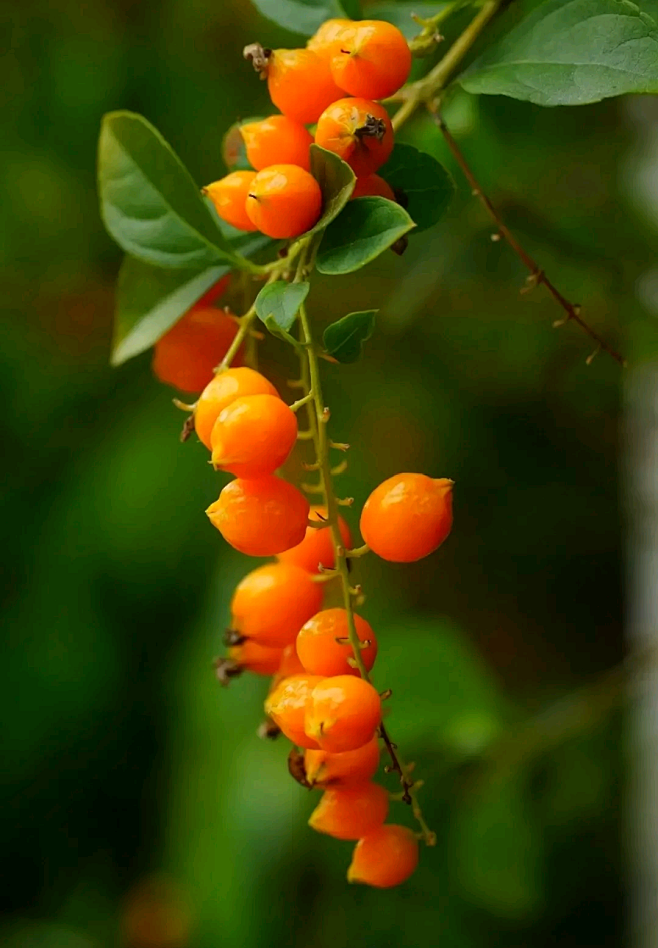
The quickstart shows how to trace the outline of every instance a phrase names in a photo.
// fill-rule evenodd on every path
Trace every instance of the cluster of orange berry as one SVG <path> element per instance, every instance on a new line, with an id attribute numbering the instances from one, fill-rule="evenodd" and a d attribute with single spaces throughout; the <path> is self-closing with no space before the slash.
<path id="1" fill-rule="evenodd" d="M 384 21 L 333 19 L 325 22 L 304 49 L 271 51 L 253 43 L 244 52 L 267 83 L 272 101 L 282 114 L 244 124 L 239 129 L 245 146 L 247 159 L 254 170 L 236 170 L 205 188 L 220 217 L 242 231 L 259 231 L 273 238 L 288 239 L 299 236 L 313 227 L 321 215 L 322 199 L 320 187 L 310 172 L 309 147 L 313 141 L 346 161 L 358 177 L 353 197 L 376 195 L 395 200 L 392 188 L 375 173 L 391 154 L 395 140 L 387 110 L 377 101 L 393 94 L 407 81 L 413 59 L 406 39 L 396 27 Z M 313 136 L 306 126 L 314 126 Z"/>

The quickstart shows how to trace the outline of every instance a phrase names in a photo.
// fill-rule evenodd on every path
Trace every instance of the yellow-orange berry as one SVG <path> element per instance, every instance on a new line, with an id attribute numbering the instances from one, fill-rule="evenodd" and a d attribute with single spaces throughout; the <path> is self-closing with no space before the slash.
<path id="1" fill-rule="evenodd" d="M 384 823 L 389 810 L 389 796 L 385 789 L 377 784 L 370 782 L 350 787 L 332 788 L 325 790 L 320 801 L 309 819 L 309 825 L 318 832 L 322 832 L 340 839 L 351 840 L 360 839 Z"/>
<path id="2" fill-rule="evenodd" d="M 207 186 L 204 190 L 212 202 L 219 216 L 232 226 L 240 230 L 252 232 L 257 229 L 247 214 L 245 204 L 256 172 L 245 170 L 232 172 L 223 178 Z"/>
<path id="3" fill-rule="evenodd" d="M 352 199 L 359 197 L 370 196 L 380 196 L 392 201 L 396 200 L 393 190 L 389 184 L 382 178 L 375 174 L 357 178 L 354 190 L 351 196 Z"/>
<path id="4" fill-rule="evenodd" d="M 335 754 L 331 754 L 323 750 L 306 750 L 304 757 L 304 765 L 306 778 L 311 785 L 322 788 L 338 786 L 349 786 L 369 781 L 376 773 L 379 765 L 380 751 L 377 737 L 373 737 L 368 743 L 354 750 Z"/>
<path id="5" fill-rule="evenodd" d="M 244 669 L 260 675 L 274 675 L 281 664 L 282 649 L 265 647 L 255 641 L 248 639 L 243 642 L 229 649 L 229 657 Z"/>
<path id="6" fill-rule="evenodd" d="M 363 539 L 378 556 L 392 562 L 413 562 L 433 552 L 446 538 L 450 532 L 452 524 L 452 495 L 453 481 L 446 479 L 433 479 L 422 474 L 402 473 L 387 479 L 373 491 L 363 508 L 360 524 Z"/>
<path id="7" fill-rule="evenodd" d="M 368 176 L 377 170 L 390 156 L 394 142 L 394 134 L 388 114 L 382 105 L 364 98 L 343 98 L 334 102 L 323 112 L 318 121 L 315 136 L 315 142 L 322 147 L 335 153 L 350 165 L 357 176 Z"/>
<path id="8" fill-rule="evenodd" d="M 358 748 L 370 741 L 381 720 L 381 699 L 374 687 L 361 678 L 347 675 L 326 678 L 314 687 L 306 708 L 305 728 L 308 735 L 316 741 L 322 749 L 334 753 L 340 753 Z"/>
<path id="9" fill-rule="evenodd" d="M 352 26 L 353 21 L 342 18 L 333 18 L 324 22 L 313 36 L 307 41 L 307 48 L 324 58 L 328 58 L 333 55 L 337 43 L 346 27 Z"/>
<path id="10" fill-rule="evenodd" d="M 272 475 L 250 480 L 236 479 L 224 487 L 218 499 L 205 510 L 211 522 L 235 549 L 252 556 L 271 556 L 290 548 L 299 542 L 305 531 L 309 509 L 308 501 L 297 488 L 285 481 Z"/>
<path id="11" fill-rule="evenodd" d="M 294 675 L 306 674 L 297 654 L 294 642 L 284 647 L 282 651 L 280 663 L 272 682 L 272 689 L 285 679 Z"/>
<path id="12" fill-rule="evenodd" d="M 322 587 L 313 581 L 312 577 L 300 568 L 280 563 L 270 563 L 253 571 L 243 578 L 236 588 L 231 604 L 232 628 L 244 636 L 270 648 L 280 648 L 294 643 L 299 630 L 307 619 L 315 613 L 322 603 Z M 300 672 L 305 670 L 299 666 Z"/>
<path id="13" fill-rule="evenodd" d="M 265 713 L 274 720 L 284 734 L 297 746 L 305 748 L 318 748 L 317 742 L 306 734 L 304 728 L 305 711 L 309 696 L 314 687 L 322 681 L 321 677 L 305 675 L 292 675 L 279 683 L 270 693 L 265 702 Z"/>
<path id="14" fill-rule="evenodd" d="M 258 172 L 251 184 L 246 202 L 246 212 L 257 229 L 268 236 L 279 239 L 289 239 L 300 235 L 311 229 L 318 220 L 322 209 L 322 194 L 318 183 L 309 172 L 294 164 L 276 164 Z"/>
<path id="15" fill-rule="evenodd" d="M 292 164 L 297 165 L 308 171 L 310 167 L 310 149 L 313 139 L 303 124 L 285 115 L 273 115 L 265 119 L 240 126 L 240 133 L 245 144 L 246 155 L 249 162 L 258 172 L 274 164 Z"/>
<path id="16" fill-rule="evenodd" d="M 331 608 L 319 612 L 306 621 L 299 631 L 296 642 L 297 652 L 304 668 L 308 673 L 327 676 L 359 674 L 358 670 L 349 665 L 348 658 L 354 658 L 354 650 L 347 640 L 349 633 L 349 624 L 346 610 L 342 608 Z M 372 669 L 377 653 L 377 643 L 374 632 L 368 622 L 358 615 L 353 615 L 358 639 L 364 644 L 360 651 L 363 662 L 367 670 Z"/>
<path id="17" fill-rule="evenodd" d="M 279 555 L 280 561 L 285 562 L 299 566 L 311 573 L 318 573 L 320 564 L 324 567 L 330 569 L 335 567 L 335 557 L 331 531 L 327 524 L 326 528 L 307 527 L 305 537 L 299 545 Z M 338 523 L 343 545 L 347 549 L 351 548 L 352 542 L 349 528 L 343 518 L 339 516 Z M 327 509 L 318 505 L 311 508 L 310 519 L 321 522 L 327 520 Z"/>
<path id="18" fill-rule="evenodd" d="M 348 882 L 361 883 L 380 888 L 389 888 L 400 884 L 410 877 L 418 864 L 418 843 L 415 836 L 408 828 L 393 824 L 387 824 L 377 828 L 359 841 L 355 848 L 351 865 L 348 870 L 347 876 Z"/>
<path id="19" fill-rule="evenodd" d="M 159 380 L 183 391 L 193 393 L 201 391 L 213 377 L 213 371 L 227 352 L 238 330 L 238 324 L 230 314 L 212 307 L 197 304 L 184 315 L 155 345 L 152 367 Z M 235 357 L 239 366 L 242 355 L 241 349 Z"/>
<path id="20" fill-rule="evenodd" d="M 331 49 L 331 73 L 336 84 L 351 95 L 374 99 L 383 99 L 393 94 L 405 84 L 411 71 L 412 57 L 408 43 L 399 29 L 388 22 L 373 20 L 361 20 L 341 30 L 339 43 L 334 43 Z"/>
<path id="21" fill-rule="evenodd" d="M 194 413 L 195 432 L 206 448 L 211 449 L 211 435 L 214 424 L 222 410 L 239 397 L 250 395 L 265 394 L 279 397 L 275 387 L 263 375 L 247 367 L 237 367 L 218 373 L 203 390 L 196 405 Z"/>
<path id="22" fill-rule="evenodd" d="M 297 419 L 290 407 L 277 396 L 265 394 L 241 396 L 223 409 L 216 420 L 211 433 L 212 463 L 215 468 L 224 470 L 243 478 L 252 478 L 272 473 L 284 463 L 296 443 L 297 435 Z"/>
<path id="23" fill-rule="evenodd" d="M 273 103 L 282 113 L 303 124 L 313 124 L 329 104 L 342 96 L 342 91 L 335 83 L 332 77 L 329 62 L 309 49 L 279 49 L 272 52 L 267 59 L 267 73 L 268 89 Z"/>

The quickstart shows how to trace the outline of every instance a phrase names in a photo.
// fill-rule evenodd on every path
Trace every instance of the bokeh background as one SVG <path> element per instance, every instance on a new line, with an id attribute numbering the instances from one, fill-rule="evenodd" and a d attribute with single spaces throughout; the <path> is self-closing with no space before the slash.
<path id="1" fill-rule="evenodd" d="M 494 948 L 621 945 L 626 903 L 622 808 L 628 759 L 622 735 L 622 526 L 619 468 L 623 372 L 603 353 L 586 367 L 589 342 L 575 327 L 551 328 L 560 314 L 542 289 L 520 296 L 527 273 L 505 245 L 491 241 L 492 227 L 456 170 L 459 194 L 443 224 L 354 276 L 317 281 L 310 303 L 318 327 L 354 309 L 381 307 L 377 331 L 358 366 L 325 368 L 333 437 L 353 445 L 341 488 L 357 502 L 347 516 L 356 529 L 359 507 L 379 480 L 404 469 L 455 479 L 455 533 L 435 556 L 408 568 L 365 558 L 357 567 L 368 598 L 362 610 L 381 637 L 376 683 L 392 689 L 390 730 L 425 782 L 421 803 L 439 838 L 411 882 L 387 895 L 344 883 L 351 846 L 310 832 L 304 824 L 315 801 L 287 776 L 284 744 L 257 740 L 265 682 L 243 677 L 224 692 L 213 677 L 211 659 L 220 652 L 231 589 L 252 564 L 223 544 L 202 513 L 222 484 L 199 443 L 177 441 L 182 417 L 151 373 L 148 353 L 113 371 L 108 366 L 114 282 L 121 257 L 98 220 L 94 151 L 101 115 L 115 107 L 140 111 L 161 130 L 201 185 L 222 176 L 221 135 L 237 116 L 262 113 L 266 91 L 241 58 L 242 45 L 257 38 L 274 47 L 298 41 L 262 19 L 246 0 L 167 0 L 155 5 L 103 0 L 94 4 L 37 0 L 11 8 L 12 27 L 0 66 L 5 160 L 0 182 L 2 306 L 0 360 L 3 458 L 2 523 L 2 829 L 4 944 L 13 948 L 204 948 L 448 946 Z M 652 100 L 607 101 L 587 108 L 546 110 L 505 99 L 456 95 L 445 114 L 461 146 L 508 221 L 569 297 L 584 304 L 587 317 L 636 364 L 655 355 L 657 219 L 650 201 L 658 112 Z M 285 346 L 270 337 L 263 347 L 264 366 L 283 390 L 295 364 Z M 403 136 L 453 165 L 435 130 L 419 120 Z M 411 822 L 399 803 L 395 819 Z"/>

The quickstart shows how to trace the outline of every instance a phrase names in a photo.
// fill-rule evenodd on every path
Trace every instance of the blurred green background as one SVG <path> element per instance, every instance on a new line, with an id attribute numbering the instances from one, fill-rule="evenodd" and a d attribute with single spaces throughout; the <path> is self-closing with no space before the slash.
<path id="1" fill-rule="evenodd" d="M 14 948 L 216 948 L 455 945 L 464 948 L 620 945 L 625 902 L 620 813 L 624 766 L 615 682 L 592 693 L 588 686 L 622 659 L 619 483 L 617 471 L 622 372 L 605 354 L 586 367 L 589 342 L 575 327 L 551 328 L 560 313 L 542 289 L 520 296 L 526 273 L 505 245 L 491 241 L 492 226 L 454 168 L 460 192 L 444 224 L 414 240 L 404 258 L 388 254 L 355 276 L 317 281 L 310 302 L 318 326 L 353 310 L 381 306 L 377 331 L 356 367 L 325 366 L 332 436 L 353 446 L 340 488 L 357 499 L 349 520 L 356 530 L 359 507 L 379 480 L 403 469 L 455 479 L 455 532 L 437 554 L 411 567 L 361 560 L 357 570 L 368 597 L 362 611 L 381 637 L 376 684 L 392 688 L 390 730 L 424 782 L 422 806 L 439 839 L 409 884 L 387 894 L 345 884 L 351 845 L 313 834 L 304 825 L 315 801 L 286 775 L 285 745 L 256 739 L 265 682 L 244 677 L 223 692 L 212 675 L 233 586 L 254 564 L 227 548 L 202 513 L 220 489 L 200 443 L 177 441 L 182 417 L 151 373 L 148 354 L 112 371 L 108 365 L 114 282 L 120 258 L 99 220 L 93 175 L 100 116 L 115 107 L 140 111 L 161 130 L 202 185 L 221 176 L 221 135 L 236 117 L 263 111 L 266 92 L 240 56 L 244 44 L 257 38 L 274 47 L 296 43 L 240 0 L 167 0 L 154 6 L 115 0 L 92 4 L 36 0 L 12 8 L 13 25 L 0 67 L 5 160 L 0 187 L 3 298 L 0 386 L 5 465 L 2 518 L 4 668 L 2 750 L 3 943 Z M 640 193 L 644 144 L 658 117 L 648 100 L 555 110 L 458 94 L 445 113 L 459 142 L 510 224 L 570 298 L 585 304 L 588 318 L 634 361 L 654 356 L 656 332 L 640 302 L 658 240 Z M 284 345 L 268 337 L 263 364 L 283 391 L 295 364 Z M 423 120 L 409 126 L 404 135 L 453 166 L 437 133 Z M 392 816 L 411 823 L 401 803 Z"/>

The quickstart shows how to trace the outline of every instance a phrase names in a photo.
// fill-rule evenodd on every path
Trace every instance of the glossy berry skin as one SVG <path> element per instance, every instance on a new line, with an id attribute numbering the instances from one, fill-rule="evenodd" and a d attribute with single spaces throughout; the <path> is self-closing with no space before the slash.
<path id="1" fill-rule="evenodd" d="M 272 690 L 265 702 L 265 713 L 274 720 L 284 734 L 296 745 L 303 748 L 318 748 L 317 742 L 306 734 L 304 728 L 305 710 L 310 694 L 314 687 L 323 680 L 317 676 L 310 676 L 305 674 L 288 677 Z"/>
<path id="2" fill-rule="evenodd" d="M 286 403 L 277 396 L 263 394 L 238 397 L 220 412 L 211 432 L 212 462 L 214 467 L 244 478 L 252 478 L 272 473 L 285 462 L 297 441 L 297 418 Z"/>
<path id="3" fill-rule="evenodd" d="M 279 561 L 297 565 L 311 573 L 319 573 L 319 564 L 332 569 L 335 565 L 335 558 L 331 531 L 328 527 L 320 528 L 307 527 L 305 537 L 299 545 L 279 555 Z M 343 518 L 339 516 L 339 528 L 343 544 L 346 549 L 350 549 L 352 545 L 352 540 L 349 528 Z M 327 516 L 326 508 L 319 506 L 311 507 L 310 519 L 317 521 L 325 520 Z"/>
<path id="4" fill-rule="evenodd" d="M 211 449 L 211 435 L 214 424 L 222 410 L 239 397 L 261 394 L 266 394 L 279 397 L 275 388 L 264 376 L 252 369 L 245 367 L 238 367 L 228 369 L 216 375 L 203 390 L 196 405 L 194 413 L 195 432 L 206 448 Z"/>
<path id="5" fill-rule="evenodd" d="M 304 668 L 308 673 L 326 676 L 349 675 L 359 675 L 358 669 L 352 668 L 347 660 L 355 656 L 350 644 L 341 644 L 336 640 L 346 638 L 350 635 L 346 610 L 342 608 L 331 608 L 319 612 L 308 620 L 300 629 L 296 642 L 297 654 Z M 355 625 L 359 640 L 371 643 L 360 650 L 366 670 L 372 669 L 377 653 L 377 642 L 373 631 L 368 622 L 355 614 Z"/>
<path id="6" fill-rule="evenodd" d="M 232 316 L 213 307 L 196 305 L 182 317 L 155 345 L 152 367 L 155 374 L 159 380 L 184 392 L 195 393 L 201 391 L 213 377 L 213 370 L 221 361 L 231 344 L 238 330 L 238 324 Z M 241 350 L 235 358 L 239 364 L 241 357 Z"/>
<path id="7" fill-rule="evenodd" d="M 372 20 L 361 20 L 343 29 L 340 34 L 340 42 L 332 46 L 331 73 L 336 84 L 351 95 L 372 99 L 383 99 L 393 94 L 405 84 L 411 71 L 412 56 L 408 43 L 399 29 L 388 22 Z"/>
<path id="8" fill-rule="evenodd" d="M 386 824 L 377 828 L 358 841 L 355 848 L 352 861 L 347 874 L 348 882 L 367 884 L 379 888 L 389 888 L 399 885 L 411 876 L 418 864 L 418 842 L 413 833 L 406 827 L 393 824 Z"/>
<path id="9" fill-rule="evenodd" d="M 328 789 L 323 794 L 321 800 L 309 819 L 309 826 L 317 831 L 345 840 L 357 840 L 368 834 L 384 823 L 389 810 L 389 797 L 387 791 L 378 784 L 368 782 L 350 787 Z"/>
<path id="10" fill-rule="evenodd" d="M 220 531 L 227 542 L 241 552 L 254 556 L 272 556 L 297 544 L 305 532 L 309 509 L 308 501 L 298 489 L 282 479 L 269 475 L 256 479 L 236 479 L 224 487 L 218 499 L 206 511 L 211 523 Z"/>
<path id="11" fill-rule="evenodd" d="M 253 571 L 243 578 L 235 590 L 231 603 L 232 629 L 268 648 L 281 648 L 294 643 L 299 630 L 307 619 L 320 607 L 323 595 L 321 586 L 313 581 L 310 575 L 297 567 L 279 563 L 270 563 Z M 303 672 L 304 668 L 295 661 L 295 672 Z M 290 658 L 288 667 L 294 667 Z M 279 671 L 278 664 L 273 673 Z"/>
<path id="12" fill-rule="evenodd" d="M 373 491 L 363 508 L 360 524 L 363 539 L 378 556 L 392 562 L 413 562 L 426 556 L 436 550 L 449 534 L 452 526 L 452 493 L 453 481 L 446 479 L 432 479 L 423 474 L 403 473 L 387 479 Z"/>
<path id="13" fill-rule="evenodd" d="M 240 127 L 240 133 L 245 144 L 247 160 L 258 172 L 274 164 L 291 164 L 298 165 L 306 171 L 310 171 L 310 146 L 314 139 L 302 124 L 284 115 L 274 115 L 257 122 L 247 123 Z"/>
<path id="14" fill-rule="evenodd" d="M 394 134 L 389 117 L 383 106 L 376 102 L 363 98 L 343 98 L 334 102 L 323 112 L 318 121 L 315 136 L 315 142 L 322 147 L 335 153 L 350 165 L 357 176 L 368 176 L 375 172 L 390 156 L 394 142 Z M 373 120 L 379 131 L 377 135 L 369 135 L 361 130 L 373 127 Z"/>
<path id="15" fill-rule="evenodd" d="M 396 200 L 393 190 L 389 184 L 382 178 L 375 174 L 364 177 L 357 178 L 354 190 L 352 194 L 352 199 L 367 196 L 379 196 L 392 201 Z"/>
<path id="16" fill-rule="evenodd" d="M 249 639 L 242 643 L 229 649 L 229 657 L 235 661 L 243 668 L 256 674 L 268 676 L 275 674 L 281 663 L 282 650 L 278 648 L 271 648 L 265 647 Z"/>
<path id="17" fill-rule="evenodd" d="M 205 192 L 211 200 L 219 216 L 233 227 L 243 231 L 254 232 L 257 228 L 246 213 L 245 204 L 253 182 L 256 172 L 245 170 L 232 172 L 223 178 L 207 186 Z"/>
<path id="18" fill-rule="evenodd" d="M 311 50 L 321 57 L 329 59 L 334 53 L 344 30 L 354 24 L 350 19 L 333 18 L 324 22 L 313 36 L 307 43 L 307 49 Z"/>
<path id="19" fill-rule="evenodd" d="M 274 51 L 269 58 L 267 66 L 267 75 L 268 89 L 272 102 L 285 115 L 302 124 L 314 124 L 320 115 L 329 104 L 342 96 L 343 92 L 336 85 L 332 77 L 329 62 L 309 49 L 280 49 Z"/>
<path id="20" fill-rule="evenodd" d="M 305 727 L 307 735 L 315 740 L 322 749 L 333 754 L 357 749 L 370 741 L 381 720 L 381 700 L 374 687 L 361 678 L 347 675 L 326 678 L 312 690 L 306 710 Z"/>
<path id="21" fill-rule="evenodd" d="M 373 737 L 368 743 L 354 750 L 336 754 L 331 754 L 321 750 L 306 750 L 304 757 L 306 778 L 312 786 L 323 788 L 339 786 L 344 787 L 369 781 L 376 773 L 379 765 L 380 751 L 377 737 Z"/>
<path id="22" fill-rule="evenodd" d="M 246 202 L 246 211 L 255 228 L 272 238 L 281 239 L 288 239 L 296 237 L 311 229 L 318 220 L 322 209 L 322 195 L 319 185 L 309 172 L 293 164 L 276 164 L 258 172 L 251 184 Z"/>

